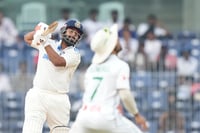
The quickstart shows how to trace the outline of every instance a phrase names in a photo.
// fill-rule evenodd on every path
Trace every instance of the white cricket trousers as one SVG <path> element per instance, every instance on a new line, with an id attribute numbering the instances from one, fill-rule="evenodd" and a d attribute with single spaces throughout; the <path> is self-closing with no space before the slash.
<path id="1" fill-rule="evenodd" d="M 114 117 L 113 116 L 112 114 L 110 115 L 101 114 L 101 112 L 94 112 L 84 111 L 80 110 L 77 117 L 69 132 L 70 133 L 142 133 L 140 129 L 132 122 L 120 114 L 119 114 Z"/>
<path id="2" fill-rule="evenodd" d="M 27 92 L 25 100 L 25 118 L 23 128 L 23 132 L 21 133 L 42 133 L 43 126 L 46 120 L 50 129 L 52 129 L 56 126 L 67 126 L 69 121 L 70 109 L 71 105 L 70 104 L 69 99 L 67 94 L 61 94 L 44 90 L 37 89 L 33 88 L 34 89 L 31 89 Z"/>

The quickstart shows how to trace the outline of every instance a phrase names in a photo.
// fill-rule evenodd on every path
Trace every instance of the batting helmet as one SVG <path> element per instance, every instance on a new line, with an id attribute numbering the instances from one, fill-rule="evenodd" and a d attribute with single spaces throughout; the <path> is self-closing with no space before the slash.
<path id="1" fill-rule="evenodd" d="M 69 20 L 65 23 L 64 27 L 61 28 L 61 36 L 64 41 L 70 46 L 74 46 L 75 45 L 79 42 L 83 35 L 83 27 L 81 23 L 77 20 L 75 20 L 71 19 L 73 20 Z M 79 39 L 74 41 L 73 39 L 69 39 L 72 37 L 70 37 L 65 34 L 67 29 L 69 28 L 73 28 L 77 29 L 77 30 L 80 34 L 80 35 Z"/>

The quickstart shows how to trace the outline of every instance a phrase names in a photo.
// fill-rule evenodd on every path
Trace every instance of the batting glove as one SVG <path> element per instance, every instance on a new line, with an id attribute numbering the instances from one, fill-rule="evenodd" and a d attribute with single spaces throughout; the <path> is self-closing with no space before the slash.
<path id="1" fill-rule="evenodd" d="M 44 45 L 45 44 L 47 40 L 51 38 L 51 36 L 49 33 L 47 36 L 43 36 L 42 33 L 44 32 L 38 31 L 34 34 L 33 39 L 34 44 L 40 45 Z"/>
<path id="2" fill-rule="evenodd" d="M 49 34 L 46 36 L 42 36 L 42 34 L 46 29 L 47 31 L 48 25 L 42 22 L 40 22 L 40 24 L 39 22 L 35 28 L 35 33 L 33 37 L 32 43 L 38 45 L 44 45 L 45 44 L 47 40 L 51 38 L 51 34 Z"/>

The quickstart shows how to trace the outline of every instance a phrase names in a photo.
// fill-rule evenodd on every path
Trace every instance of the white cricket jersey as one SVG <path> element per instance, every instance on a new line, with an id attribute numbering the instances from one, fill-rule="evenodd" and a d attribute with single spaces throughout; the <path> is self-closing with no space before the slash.
<path id="1" fill-rule="evenodd" d="M 80 54 L 78 50 L 74 47 L 68 47 L 62 50 L 61 47 L 61 41 L 59 42 L 52 40 L 51 41 L 51 47 L 61 56 L 66 60 L 66 66 L 64 67 L 58 67 L 54 66 L 52 62 L 50 61 L 46 52 L 43 46 L 40 46 L 39 49 L 39 56 L 37 68 L 35 77 L 34 78 L 33 85 L 35 88 L 62 93 L 67 93 L 69 90 L 70 82 L 74 72 L 78 66 L 80 62 Z"/>
<path id="2" fill-rule="evenodd" d="M 118 88 L 119 89 L 130 89 L 130 80 L 129 82 L 130 74 L 130 69 L 127 63 L 121 60 L 115 55 L 111 55 L 108 60 L 101 64 L 91 64 L 87 70 L 85 76 L 85 91 L 83 99 L 83 103 L 85 104 L 94 105 L 99 105 L 105 107 L 107 113 L 113 113 L 117 111 L 117 108 L 120 103 L 120 99 L 117 93 Z"/>

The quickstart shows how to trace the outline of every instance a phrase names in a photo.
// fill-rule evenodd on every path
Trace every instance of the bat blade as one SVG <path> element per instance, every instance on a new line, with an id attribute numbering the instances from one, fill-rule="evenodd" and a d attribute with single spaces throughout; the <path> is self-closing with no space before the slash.
<path id="1" fill-rule="evenodd" d="M 54 32 L 58 25 L 58 23 L 59 22 L 55 21 L 53 22 L 48 26 L 47 30 L 45 30 L 42 34 L 42 36 L 45 36 L 53 32 Z"/>

